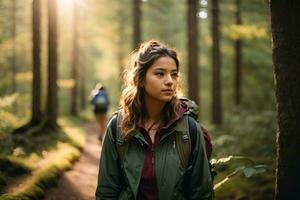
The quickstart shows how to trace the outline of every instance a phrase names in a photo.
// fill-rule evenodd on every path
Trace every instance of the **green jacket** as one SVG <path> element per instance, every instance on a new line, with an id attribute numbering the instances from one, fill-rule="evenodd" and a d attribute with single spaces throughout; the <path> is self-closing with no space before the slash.
<path id="1" fill-rule="evenodd" d="M 213 189 L 207 158 L 204 148 L 204 141 L 203 136 L 200 131 L 199 125 L 197 128 L 198 132 L 194 149 L 191 155 L 191 165 L 185 169 L 182 166 L 177 150 L 176 151 L 174 140 L 176 132 L 188 131 L 188 127 L 178 127 L 175 121 L 162 136 L 158 145 L 155 150 L 155 171 L 158 189 L 158 195 L 160 200 L 183 200 L 187 199 L 200 200 L 205 200 L 212 199 Z M 129 142 L 128 149 L 123 162 L 120 161 L 115 139 L 112 134 L 111 125 L 110 121 L 102 148 L 98 178 L 98 185 L 96 191 L 96 200 L 113 199 L 130 200 L 136 199 L 138 191 L 139 183 L 143 167 L 144 157 L 144 147 L 147 143 L 142 133 L 138 131 Z"/>

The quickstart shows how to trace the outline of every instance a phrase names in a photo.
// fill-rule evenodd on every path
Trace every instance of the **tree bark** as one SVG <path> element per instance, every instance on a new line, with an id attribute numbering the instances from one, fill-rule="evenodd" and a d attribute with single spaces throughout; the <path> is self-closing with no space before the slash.
<path id="1" fill-rule="evenodd" d="M 212 0 L 212 53 L 212 72 L 213 70 L 212 77 L 212 123 L 217 125 L 221 125 L 222 124 L 222 120 L 221 89 L 221 63 L 220 46 L 219 25 L 220 27 L 219 16 L 219 0 Z"/>
<path id="2" fill-rule="evenodd" d="M 133 49 L 134 49 L 140 44 L 141 40 L 141 0 L 133 0 Z"/>
<path id="3" fill-rule="evenodd" d="M 12 83 L 11 93 L 15 93 L 16 91 L 16 78 L 15 80 L 16 72 L 16 0 L 12 0 L 12 6 L 11 10 L 12 18 L 12 27 L 11 31 L 12 37 L 12 49 L 11 66 L 11 70 L 12 75 L 11 79 Z"/>
<path id="4" fill-rule="evenodd" d="M 46 124 L 49 128 L 56 129 L 58 125 L 57 124 L 58 101 L 57 96 L 58 89 L 57 84 L 57 4 L 56 0 L 48 0 L 48 88 L 47 101 L 46 105 L 47 109 L 46 116 L 47 116 L 46 120 Z"/>
<path id="5" fill-rule="evenodd" d="M 32 52 L 33 50 L 33 71 L 32 92 L 32 115 L 30 124 L 33 125 L 40 123 L 42 119 L 41 104 L 41 62 L 40 53 L 41 51 L 40 46 L 41 42 L 40 33 L 40 0 L 33 0 L 32 5 L 32 27 L 33 47 Z"/>
<path id="6" fill-rule="evenodd" d="M 71 115 L 78 116 L 77 101 L 78 79 L 78 61 L 79 57 L 78 50 L 79 52 L 78 35 L 78 11 L 76 1 L 74 1 L 73 6 L 73 39 L 72 44 L 73 42 L 72 55 L 72 62 L 71 66 L 72 72 L 72 78 L 74 82 L 73 88 L 71 90 L 71 104 L 70 111 Z"/>
<path id="7" fill-rule="evenodd" d="M 235 42 L 234 46 L 235 50 L 235 73 L 234 78 L 235 76 L 234 82 L 234 86 L 235 90 L 234 95 L 235 95 L 234 100 L 236 106 L 240 105 L 242 96 L 242 89 L 241 85 L 242 81 L 242 42 L 241 38 L 238 38 Z M 241 11 L 241 0 L 236 0 L 236 11 L 235 15 L 236 19 L 236 25 L 240 25 L 242 24 Z"/>
<path id="8" fill-rule="evenodd" d="M 275 0 L 270 0 L 271 23 L 273 46 L 273 58 L 275 78 L 275 84 L 277 103 L 278 126 L 277 135 L 277 159 L 276 186 L 275 199 L 279 200 L 292 199 L 298 199 L 299 197 L 300 186 L 299 182 L 300 178 L 300 116 L 300 46 L 300 28 L 300 2 L 296 0 L 285 1 Z"/>
<path id="9" fill-rule="evenodd" d="M 24 125 L 21 126 L 13 130 L 12 133 L 15 134 L 23 133 L 30 129 L 31 127 L 39 124 L 42 122 L 41 101 L 41 84 L 40 53 L 40 0 L 33 0 L 32 5 L 32 45 L 33 43 L 32 51 L 33 65 L 32 72 L 33 76 L 32 83 L 32 95 L 31 116 L 31 120 Z"/>
<path id="10" fill-rule="evenodd" d="M 123 77 L 123 73 L 124 69 L 123 64 L 124 55 L 123 51 L 124 47 L 124 43 L 123 40 L 125 33 L 124 28 L 125 30 L 125 17 L 126 17 L 124 13 L 124 9 L 121 1 L 119 1 L 118 14 L 119 12 L 118 18 L 119 22 L 118 31 L 119 35 L 118 42 L 117 58 L 119 69 L 119 77 Z M 122 85 L 123 81 L 122 79 L 119 79 L 119 91 L 121 92 Z"/>
<path id="11" fill-rule="evenodd" d="M 81 110 L 85 110 L 87 106 L 87 93 L 86 78 L 87 70 L 89 70 L 85 67 L 78 67 L 78 69 L 79 75 L 78 73 L 79 83 L 78 85 L 79 89 L 79 94 L 80 106 Z M 83 66 L 86 65 L 87 58 L 86 53 L 86 52 L 83 47 L 81 50 L 80 48 L 80 60 L 78 60 L 78 62 L 79 66 Z M 80 14 L 80 19 L 78 19 L 79 26 L 81 24 L 81 20 L 83 23 L 86 19 L 87 20 L 86 14 L 83 12 L 81 13 Z M 78 32 L 79 31 L 81 37 L 83 38 L 87 37 L 83 34 L 86 32 L 80 32 L 78 28 Z"/>
<path id="12" fill-rule="evenodd" d="M 87 105 L 87 100 L 86 83 L 86 70 L 88 70 L 84 67 L 80 67 L 82 68 L 78 68 L 79 74 L 79 92 L 80 106 L 81 110 L 85 110 Z M 86 58 L 85 51 L 81 51 L 80 56 L 81 59 L 80 60 L 78 63 L 83 66 L 85 62 Z"/>
<path id="13" fill-rule="evenodd" d="M 82 67 L 80 71 L 79 77 L 80 81 L 79 88 L 80 86 L 80 106 L 83 111 L 86 107 L 87 96 L 86 91 L 86 71 L 85 71 L 86 69 Z"/>
<path id="14" fill-rule="evenodd" d="M 198 27 L 197 18 L 198 4 L 198 0 L 187 0 L 187 8 L 188 39 L 187 37 L 188 42 L 187 46 L 188 50 L 188 96 L 198 104 L 200 104 L 199 97 L 199 91 L 200 89 L 198 65 L 198 53 L 199 55 L 198 46 Z"/>

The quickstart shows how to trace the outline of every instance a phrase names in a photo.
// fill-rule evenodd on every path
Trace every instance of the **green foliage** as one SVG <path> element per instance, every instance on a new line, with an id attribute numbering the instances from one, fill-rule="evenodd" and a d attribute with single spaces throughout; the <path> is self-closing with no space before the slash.
<path id="1" fill-rule="evenodd" d="M 14 105 L 16 101 L 19 96 L 19 94 L 17 93 L 13 93 L 15 94 L 8 95 L 1 98 L 0 99 L 0 109 L 3 110 L 7 110 L 11 109 Z"/>
<path id="2" fill-rule="evenodd" d="M 218 171 L 218 168 L 222 170 L 222 165 L 224 168 L 224 165 L 231 161 L 242 161 L 242 164 L 237 164 L 234 170 L 234 171 L 229 174 L 224 178 L 222 180 L 218 180 L 218 181 L 219 182 L 214 185 L 214 190 L 218 189 L 225 183 L 235 176 L 240 172 L 244 174 L 246 178 L 249 178 L 257 174 L 260 174 L 266 172 L 267 168 L 268 168 L 267 165 L 256 165 L 254 161 L 246 157 L 240 156 L 229 156 L 225 158 L 215 159 L 210 160 L 212 165 L 213 165 L 215 170 Z"/>
<path id="3" fill-rule="evenodd" d="M 244 167 L 243 170 L 244 175 L 248 178 L 252 177 L 254 175 L 266 172 L 266 165 L 257 165 L 253 167 Z"/>
<path id="4" fill-rule="evenodd" d="M 219 200 L 230 199 L 240 199 L 259 196 L 257 199 L 271 199 L 274 188 L 275 160 L 275 150 L 276 114 L 274 110 L 263 110 L 259 112 L 246 110 L 245 108 L 237 108 L 230 113 L 226 113 L 224 117 L 224 122 L 223 127 L 215 129 L 209 129 L 213 135 L 214 150 L 215 149 L 213 157 L 222 157 L 234 154 L 234 156 L 230 156 L 223 159 L 219 159 L 217 163 L 221 163 L 215 168 L 218 173 L 215 181 L 217 189 L 215 193 L 216 195 L 215 199 Z M 226 163 L 233 159 L 235 162 Z M 236 155 L 243 155 L 242 157 Z"/>
<path id="5" fill-rule="evenodd" d="M 9 127 L 15 128 L 14 126 L 18 125 L 25 122 L 26 120 L 27 115 L 28 116 L 30 111 L 28 108 L 30 103 L 29 100 L 30 96 L 26 94 L 15 93 L 1 97 L 0 98 L 0 116 L 1 114 L 0 123 L 0 136 L 3 131 L 1 131 L 1 129 L 9 129 Z"/>
<path id="6" fill-rule="evenodd" d="M 6 75 L 5 77 L 4 74 L 7 74 L 4 69 L 1 69 L 1 73 L 3 73 L 3 76 L 1 74 L 0 77 L 1 78 L 0 85 L 0 94 L 7 94 L 9 91 L 10 86 L 11 86 L 10 78 L 11 77 Z M 1 61 L 1 55 L 0 57 L 0 63 L 1 67 L 3 65 Z"/>
<path id="7" fill-rule="evenodd" d="M 16 106 L 17 98 L 20 96 L 16 93 L 14 94 L 5 96 L 1 98 L 0 99 L 0 139 L 3 137 L 7 136 L 8 134 L 9 133 L 20 124 L 19 119 L 15 114 L 13 114 L 15 104 Z"/>
<path id="8" fill-rule="evenodd" d="M 230 200 L 235 199 L 249 199 L 249 198 L 257 200 L 262 199 L 272 199 L 272 196 L 274 188 L 274 171 L 270 165 L 261 164 L 257 164 L 257 160 L 251 159 L 247 157 L 239 156 L 229 156 L 227 157 L 213 160 L 217 174 L 214 187 L 216 200 L 222 200 L 226 199 Z"/>
<path id="9" fill-rule="evenodd" d="M 157 1 L 148 1 L 144 2 L 142 6 L 144 18 L 142 25 L 142 29 L 144 33 L 143 36 L 143 40 L 156 39 L 163 41 L 168 44 L 174 46 L 182 52 L 185 45 L 185 40 L 182 39 L 185 37 L 185 29 L 181 28 L 184 27 L 186 22 L 185 18 L 186 14 L 185 5 L 185 1 L 180 0 L 175 3 L 171 0 L 165 0 Z M 161 26 L 156 22 L 166 25 Z"/>
<path id="10" fill-rule="evenodd" d="M 226 113 L 224 120 L 224 124 L 222 128 L 218 130 L 213 134 L 220 137 L 213 138 L 214 143 L 217 155 L 222 156 L 234 153 L 238 155 L 241 155 L 257 157 L 262 157 L 264 158 L 269 157 L 273 158 L 275 155 L 275 147 L 276 119 L 276 115 L 275 111 L 271 110 L 262 111 L 258 113 L 254 113 L 250 111 L 243 109 L 239 109 L 234 112 L 230 113 Z"/>
<path id="11" fill-rule="evenodd" d="M 235 40 L 240 39 L 245 39 L 262 38 L 267 38 L 267 32 L 265 28 L 263 27 L 259 27 L 255 25 L 237 25 L 233 24 L 235 25 L 225 26 L 222 31 L 223 33 L 223 34 L 231 39 Z"/>
<path id="12" fill-rule="evenodd" d="M 11 132 L 13 130 L 19 125 L 18 118 L 17 118 L 11 113 L 1 110 L 0 111 L 0 138 L 5 136 L 5 134 L 7 134 Z"/>
<path id="13" fill-rule="evenodd" d="M 215 195 L 214 199 L 217 200 L 226 200 L 249 199 L 253 200 L 270 199 L 274 199 L 274 187 L 275 179 L 273 174 L 269 173 L 264 173 L 262 174 L 258 174 L 245 180 L 245 179 L 243 174 L 239 174 L 223 185 L 216 191 L 215 190 Z"/>

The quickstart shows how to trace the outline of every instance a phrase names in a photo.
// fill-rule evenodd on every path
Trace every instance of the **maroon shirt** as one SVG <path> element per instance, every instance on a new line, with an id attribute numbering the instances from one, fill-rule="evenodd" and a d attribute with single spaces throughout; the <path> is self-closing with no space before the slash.
<path id="1" fill-rule="evenodd" d="M 178 114 L 177 116 L 173 116 L 168 120 L 165 123 L 161 129 L 157 132 L 155 136 L 154 143 L 152 143 L 151 139 L 147 131 L 144 127 L 141 127 L 141 129 L 145 139 L 149 145 L 145 147 L 145 155 L 143 168 L 138 191 L 138 198 L 136 199 L 143 200 L 157 200 L 158 198 L 158 189 L 156 180 L 155 169 L 155 149 L 158 145 L 161 137 L 161 131 L 162 129 L 166 129 L 171 126 L 174 122 L 181 118 L 183 115 L 187 110 L 188 109 L 186 105 L 181 103 L 178 108 Z M 207 130 L 202 128 L 204 134 L 205 144 L 207 155 L 211 155 L 212 148 L 211 141 L 209 136 Z"/>
<path id="2" fill-rule="evenodd" d="M 158 198 L 158 189 L 156 180 L 155 169 L 155 149 L 159 143 L 161 136 L 161 130 L 167 128 L 171 125 L 177 120 L 182 117 L 187 108 L 184 104 L 179 104 L 178 110 L 178 114 L 177 116 L 173 116 L 165 122 L 165 123 L 161 129 L 157 132 L 155 136 L 154 143 L 152 143 L 151 139 L 147 131 L 144 127 L 141 127 L 142 132 L 144 136 L 144 137 L 148 144 L 145 148 L 145 155 L 143 168 L 139 186 L 138 195 L 138 199 L 141 200 L 157 200 Z"/>
<path id="3" fill-rule="evenodd" d="M 149 145 L 145 147 L 145 155 L 143 168 L 139 186 L 138 197 L 139 200 L 157 200 L 158 198 L 158 189 L 156 180 L 155 169 L 155 149 L 159 142 L 160 136 L 160 134 L 156 134 L 154 144 L 153 144 L 149 135 L 145 129 L 142 130 L 143 134 L 145 138 L 145 139 Z"/>

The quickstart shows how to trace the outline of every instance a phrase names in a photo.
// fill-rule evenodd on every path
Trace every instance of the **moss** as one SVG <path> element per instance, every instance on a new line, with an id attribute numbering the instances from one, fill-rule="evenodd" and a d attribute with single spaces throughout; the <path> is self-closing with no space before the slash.
<path id="1" fill-rule="evenodd" d="M 0 191 L 1 189 L 1 188 L 7 184 L 6 182 L 6 178 L 4 174 L 0 171 Z"/>
<path id="2" fill-rule="evenodd" d="M 19 158 L 11 156 L 3 157 L 5 156 L 0 156 L 0 170 L 7 173 L 9 175 L 14 176 L 31 172 L 32 171 L 32 167 L 26 163 L 26 162 Z"/>
<path id="3" fill-rule="evenodd" d="M 78 127 L 78 123 L 79 125 L 82 120 L 71 118 L 72 119 L 64 118 L 60 118 L 59 121 L 62 126 L 66 128 L 63 129 L 65 134 L 67 135 L 70 140 L 69 141 L 70 144 L 80 149 L 81 149 L 84 147 L 85 141 L 85 131 L 81 128 L 83 127 Z"/>
<path id="4" fill-rule="evenodd" d="M 63 129 L 56 132 L 44 132 L 33 137 L 29 133 L 24 139 L 22 135 L 17 135 L 24 140 L 30 140 L 30 144 L 35 146 L 30 147 L 30 151 L 27 151 L 26 155 L 34 150 L 36 155 L 44 155 L 44 151 L 48 162 L 48 163 L 41 168 L 34 171 L 33 176 L 27 180 L 22 191 L 16 193 L 1 195 L 0 200 L 38 200 L 43 198 L 46 189 L 56 184 L 59 176 L 63 171 L 71 168 L 74 161 L 79 158 L 80 154 L 79 149 L 83 148 L 85 141 L 85 135 L 83 130 L 77 127 L 78 121 L 70 120 L 65 119 L 62 125 Z M 27 169 L 33 169 L 22 160 L 15 157 L 3 157 L 2 162 L 6 165 L 2 167 L 6 169 L 12 166 L 22 166 Z M 29 156 L 26 161 L 30 162 Z M 50 147 L 45 149 L 45 146 Z M 0 166 L 2 166 L 1 161 L 0 162 Z"/>
<path id="5" fill-rule="evenodd" d="M 65 170 L 70 169 L 72 162 L 78 158 L 80 154 L 79 150 L 66 143 L 60 143 L 57 145 L 58 150 L 55 157 L 52 162 L 43 168 L 36 172 L 36 174 L 33 179 L 30 180 L 22 191 L 16 194 L 8 194 L 0 197 L 0 200 L 21 199 L 39 200 L 39 199 L 43 198 L 46 188 L 55 185 L 57 181 L 60 174 Z"/>
<path id="6" fill-rule="evenodd" d="M 19 200 L 21 199 L 17 197 L 9 194 L 5 194 L 1 196 L 0 195 L 0 200 Z"/>

